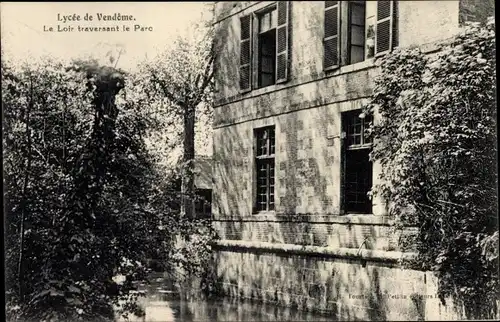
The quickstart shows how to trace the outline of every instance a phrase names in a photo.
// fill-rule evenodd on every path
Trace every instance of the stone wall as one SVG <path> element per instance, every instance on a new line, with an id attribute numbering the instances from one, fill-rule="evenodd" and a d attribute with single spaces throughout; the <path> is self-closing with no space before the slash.
<path id="1" fill-rule="evenodd" d="M 399 43 L 400 47 L 418 46 L 429 43 L 446 39 L 451 37 L 457 33 L 459 29 L 459 1 L 448 1 L 399 1 L 399 17 L 400 21 L 399 26 L 400 30 L 399 35 Z"/>
<path id="2" fill-rule="evenodd" d="M 256 120 L 253 115 L 266 110 L 257 102 L 247 107 L 246 112 L 251 120 L 228 126 L 219 127 L 214 132 L 214 162 L 213 203 L 212 209 L 214 225 L 222 238 L 284 242 L 293 239 L 300 244 L 323 245 L 338 245 L 342 247 L 358 247 L 365 241 L 364 247 L 378 249 L 393 249 L 396 245 L 386 224 L 382 224 L 377 217 L 385 215 L 385 204 L 375 197 L 373 201 L 373 215 L 364 216 L 364 224 L 358 226 L 355 221 L 348 225 L 334 222 L 342 219 L 340 204 L 341 149 L 340 144 L 340 117 L 342 112 L 361 108 L 365 99 L 345 100 L 313 108 L 306 108 Z M 255 165 L 253 146 L 254 134 L 253 129 L 274 124 L 276 128 L 276 153 L 275 212 L 260 215 L 252 213 L 255 189 L 253 180 Z M 310 97 L 298 95 L 302 90 L 298 87 L 295 94 L 274 100 L 277 104 L 269 105 L 269 109 L 299 108 L 311 104 L 320 104 L 334 98 L 330 95 L 325 95 Z M 302 225 L 292 222 L 292 214 L 305 214 Z M 337 91 L 337 95 L 346 95 L 345 89 L 362 86 L 353 80 L 349 86 Z M 380 166 L 374 164 L 373 181 L 377 182 Z M 225 117 L 235 119 L 240 116 L 228 113 Z M 245 106 L 231 111 L 243 113 Z M 310 83 L 316 86 L 322 86 L 317 83 Z"/>
<path id="3" fill-rule="evenodd" d="M 341 128 L 340 120 L 341 112 L 363 108 L 363 99 L 343 101 L 310 109 L 303 109 L 296 112 L 283 113 L 274 117 L 255 119 L 230 126 L 217 128 L 214 132 L 214 172 L 214 199 L 213 208 L 214 218 L 244 218 L 252 215 L 254 161 L 253 156 L 254 129 L 265 126 L 274 125 L 276 129 L 276 187 L 275 192 L 276 212 L 291 213 L 314 213 L 339 215 L 340 211 L 340 140 Z M 326 100 L 328 96 L 324 95 L 315 100 L 301 95 L 284 96 L 283 100 L 275 99 L 276 104 L 265 105 L 270 109 L 292 108 Z M 374 213 L 381 216 L 384 212 L 384 204 L 374 200 Z M 248 107 L 246 113 L 258 113 L 264 111 L 257 103 Z M 374 165 L 374 181 L 378 176 L 378 166 Z M 229 118 L 233 115 L 228 113 L 225 117 Z M 235 109 L 236 113 L 245 109 Z"/>
<path id="4" fill-rule="evenodd" d="M 236 221 L 232 220 L 224 221 L 214 220 L 213 225 L 218 232 L 220 240 L 238 240 L 254 242 L 264 242 L 280 244 L 289 244 L 337 248 L 346 248 L 389 251 L 400 250 L 398 241 L 400 234 L 387 224 L 382 223 L 371 215 L 361 216 L 366 218 L 367 223 L 352 223 L 336 221 L 336 217 L 319 216 L 326 220 L 316 221 L 314 215 L 303 221 L 292 221 L 288 219 L 276 220 L 248 220 Z M 414 232 L 409 229 L 405 234 L 410 235 Z"/>
<path id="5" fill-rule="evenodd" d="M 225 295 L 235 298 L 254 299 L 265 302 L 306 310 L 327 312 L 335 320 L 451 320 L 461 318 L 451 302 L 446 306 L 441 305 L 436 296 L 436 280 L 430 273 L 398 268 L 394 263 L 360 260 L 354 256 L 350 258 L 331 258 L 318 256 L 314 257 L 287 253 L 281 254 L 257 250 L 249 251 L 237 251 L 233 248 L 229 249 L 220 248 L 215 254 L 217 269 L 217 276 L 222 279 L 222 290 Z"/>
<path id="6" fill-rule="evenodd" d="M 364 225 L 337 223 L 342 216 L 340 206 L 341 146 L 341 113 L 362 108 L 372 91 L 373 81 L 378 72 L 372 59 L 341 68 L 326 75 L 321 69 L 321 39 L 319 30 L 323 26 L 307 20 L 308 16 L 321 17 L 322 3 L 293 2 L 292 21 L 294 31 L 291 80 L 287 83 L 254 90 L 246 94 L 239 94 L 232 84 L 221 83 L 214 115 L 214 152 L 213 213 L 214 225 L 222 239 L 236 239 L 285 243 L 292 240 L 301 245 L 332 246 L 388 250 L 397 249 L 397 238 L 387 226 L 381 225 L 377 217 L 386 215 L 386 205 L 376 197 L 373 201 L 373 215 L 367 217 Z M 270 125 L 276 126 L 276 156 L 275 211 L 263 216 L 253 213 L 255 164 L 253 148 L 254 129 Z M 238 17 L 267 5 L 271 2 L 231 6 L 224 4 L 227 17 L 223 16 L 218 27 L 226 31 L 224 42 L 226 50 L 221 52 L 223 65 L 217 74 L 227 80 L 235 79 L 237 71 L 227 70 L 237 67 L 237 55 L 235 39 L 239 29 Z M 441 36 L 449 37 L 441 23 L 447 7 L 448 15 L 453 15 L 455 1 L 433 1 L 436 11 L 432 16 L 437 21 L 434 30 L 442 30 Z M 414 20 L 408 11 L 419 3 L 403 3 L 400 7 L 401 19 L 409 23 Z M 290 214 L 306 214 L 302 224 L 293 223 Z M 377 183 L 380 166 L 374 163 L 373 182 Z M 414 38 L 412 44 L 419 44 L 437 37 L 425 37 L 420 40 Z M 403 29 L 400 39 L 402 43 L 416 35 L 407 38 Z M 322 220 L 313 219 L 323 216 Z"/>

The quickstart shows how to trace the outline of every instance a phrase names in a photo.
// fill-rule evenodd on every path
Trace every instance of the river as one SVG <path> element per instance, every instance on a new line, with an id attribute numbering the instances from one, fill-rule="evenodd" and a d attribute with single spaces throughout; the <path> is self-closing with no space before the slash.
<path id="1" fill-rule="evenodd" d="M 259 303 L 225 298 L 213 300 L 185 299 L 166 285 L 170 284 L 161 276 L 152 277 L 150 285 L 141 284 L 137 290 L 146 296 L 140 298 L 140 305 L 145 309 L 146 317 L 129 316 L 128 321 L 156 321 L 170 322 L 179 321 L 185 322 L 198 321 L 208 321 L 212 322 L 221 321 L 264 321 L 268 322 L 273 321 L 332 321 L 333 317 L 310 312 L 306 312 L 295 309 L 283 307 L 267 303 Z M 122 318 L 117 318 L 117 321 L 127 321 Z"/>

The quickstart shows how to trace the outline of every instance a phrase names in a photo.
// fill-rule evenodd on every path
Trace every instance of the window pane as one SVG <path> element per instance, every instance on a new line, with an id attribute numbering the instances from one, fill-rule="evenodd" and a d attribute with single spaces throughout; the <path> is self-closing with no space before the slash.
<path id="1" fill-rule="evenodd" d="M 354 129 L 355 135 L 360 135 L 362 132 L 362 126 L 360 122 L 356 122 L 354 126 Z"/>
<path id="2" fill-rule="evenodd" d="M 346 142 L 347 146 L 363 144 L 371 142 L 366 139 L 367 135 L 366 130 L 369 125 L 372 121 L 372 117 L 368 115 L 363 119 L 359 117 L 361 110 L 356 110 L 356 111 L 344 113 L 342 117 L 343 129 L 346 133 Z"/>
<path id="3" fill-rule="evenodd" d="M 274 75 L 268 74 L 261 74 L 261 86 L 263 87 L 267 86 L 272 85 L 275 83 L 274 79 Z"/>
<path id="4" fill-rule="evenodd" d="M 255 204 L 255 208 L 260 211 L 270 210 L 274 210 L 274 196 L 275 174 L 275 167 L 274 158 L 266 157 L 268 158 L 260 158 L 256 159 L 256 186 L 257 190 Z M 272 150 L 274 154 L 275 138 L 275 129 L 271 127 L 256 130 L 255 134 L 257 143 L 257 156 L 268 156 L 268 152 Z"/>
<path id="5" fill-rule="evenodd" d="M 354 45 L 360 46 L 364 46 L 365 39 L 364 32 L 365 31 L 364 26 L 351 26 L 351 44 Z"/>
<path id="6" fill-rule="evenodd" d="M 364 2 L 360 3 L 350 3 L 350 17 L 349 46 L 350 64 L 356 63 L 364 60 L 365 52 L 364 54 L 365 38 L 365 26 L 366 22 L 365 11 L 365 3 Z"/>
<path id="7" fill-rule="evenodd" d="M 268 57 L 274 57 L 276 54 L 276 49 L 275 51 L 276 43 L 276 36 L 274 32 L 270 32 L 268 33 L 263 34 L 260 36 L 261 48 L 261 54 Z"/>
<path id="8" fill-rule="evenodd" d="M 267 147 L 266 145 L 262 145 L 260 149 L 261 153 L 261 155 L 267 155 Z"/>
<path id="9" fill-rule="evenodd" d="M 260 87 L 271 85 L 275 83 L 275 72 L 276 50 L 276 35 L 275 31 L 271 31 L 260 35 L 259 46 L 260 46 L 259 69 L 259 76 L 258 78 Z"/>
<path id="10" fill-rule="evenodd" d="M 345 162 L 346 162 L 345 187 L 345 207 L 348 212 L 369 213 L 371 212 L 372 204 L 367 194 L 370 190 L 372 185 L 372 165 L 368 157 L 369 149 L 362 149 L 360 150 L 355 150 L 347 151 Z"/>
<path id="11" fill-rule="evenodd" d="M 257 160 L 257 174 L 258 178 L 257 187 L 257 206 L 258 210 L 266 210 L 267 208 L 268 182 L 267 174 L 268 176 L 267 165 L 264 160 Z"/>
<path id="12" fill-rule="evenodd" d="M 365 24 L 365 4 L 356 4 L 352 3 L 351 6 L 351 23 L 356 25 L 360 25 L 364 26 Z"/>
<path id="13" fill-rule="evenodd" d="M 355 145 L 361 144 L 361 137 L 360 135 L 356 135 L 354 136 L 354 140 L 353 144 L 357 144 Z"/>
<path id="14" fill-rule="evenodd" d="M 274 70 L 274 59 L 269 57 L 262 57 L 262 60 L 261 71 L 265 73 L 272 74 L 273 74 Z"/>
<path id="15" fill-rule="evenodd" d="M 259 31 L 260 33 L 265 32 L 274 28 L 276 28 L 277 22 L 277 18 L 276 11 L 274 8 L 274 10 L 261 14 L 259 18 Z"/>
<path id="16" fill-rule="evenodd" d="M 350 63 L 353 64 L 359 62 L 364 61 L 364 49 L 363 47 L 353 46 L 351 47 L 350 58 Z"/>

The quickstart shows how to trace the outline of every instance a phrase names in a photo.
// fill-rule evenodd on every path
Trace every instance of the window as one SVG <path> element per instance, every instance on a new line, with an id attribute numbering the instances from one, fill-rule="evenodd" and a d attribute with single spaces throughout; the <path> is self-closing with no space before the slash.
<path id="1" fill-rule="evenodd" d="M 275 127 L 267 127 L 265 128 L 257 129 L 255 132 L 256 178 L 257 179 L 256 186 L 256 200 L 255 207 L 256 211 L 267 211 L 274 210 L 275 199 L 274 197 L 275 175 Z"/>
<path id="2" fill-rule="evenodd" d="M 342 120 L 342 127 L 345 134 L 344 140 L 343 157 L 343 208 L 346 213 L 372 213 L 372 204 L 368 194 L 372 186 L 372 164 L 369 158 L 369 153 L 371 149 L 371 141 L 367 138 L 366 131 L 367 126 L 372 122 L 370 117 L 360 118 L 361 110 L 343 113 Z"/>
<path id="3" fill-rule="evenodd" d="M 254 13 L 240 17 L 240 52 L 239 83 L 241 92 L 247 92 L 255 88 L 259 88 L 288 81 L 290 32 L 289 18 L 291 5 L 289 1 L 277 1 L 276 4 Z"/>
<path id="4" fill-rule="evenodd" d="M 258 64 L 258 87 L 263 87 L 275 84 L 276 42 L 276 25 L 277 21 L 276 10 L 274 7 L 272 10 L 262 13 L 258 17 L 259 26 L 258 47 L 259 51 Z"/>
<path id="5" fill-rule="evenodd" d="M 198 218 L 210 218 L 211 214 L 212 193 L 212 189 L 197 189 L 196 191 L 196 195 L 197 197 L 195 203 L 195 211 Z"/>
<path id="6" fill-rule="evenodd" d="M 348 4 L 349 20 L 348 41 L 348 45 L 349 63 L 352 64 L 363 61 L 365 58 L 365 24 L 366 18 L 365 13 L 366 5 L 365 1 L 349 1 Z"/>
<path id="7" fill-rule="evenodd" d="M 394 47 L 398 46 L 398 10 L 397 1 L 377 1 L 375 6 L 367 5 L 367 1 L 355 0 L 350 1 L 325 1 L 324 18 L 324 36 L 323 40 L 324 60 L 324 71 L 336 69 L 343 65 L 355 64 L 373 56 L 379 56 L 391 51 Z"/>

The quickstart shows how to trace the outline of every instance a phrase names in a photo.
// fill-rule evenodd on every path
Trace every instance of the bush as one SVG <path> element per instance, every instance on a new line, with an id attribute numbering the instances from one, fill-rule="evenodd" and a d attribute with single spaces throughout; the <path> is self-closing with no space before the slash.
<path id="1" fill-rule="evenodd" d="M 382 164 L 381 183 L 373 188 L 388 201 L 389 213 L 395 217 L 398 228 L 413 226 L 418 228 L 418 233 L 412 243 L 418 254 L 416 260 L 410 264 L 421 269 L 435 271 L 439 279 L 438 294 L 443 302 L 450 296 L 462 304 L 468 317 L 492 317 L 496 312 L 496 303 L 498 296 L 498 252 L 497 189 L 496 114 L 495 39 L 494 22 L 490 21 L 487 25 L 472 24 L 450 42 L 442 45 L 438 53 L 426 55 L 416 49 L 397 50 L 381 60 L 381 74 L 376 80 L 374 94 L 365 112 L 378 115 L 380 121 L 369 130 L 375 142 L 371 157 Z"/>

